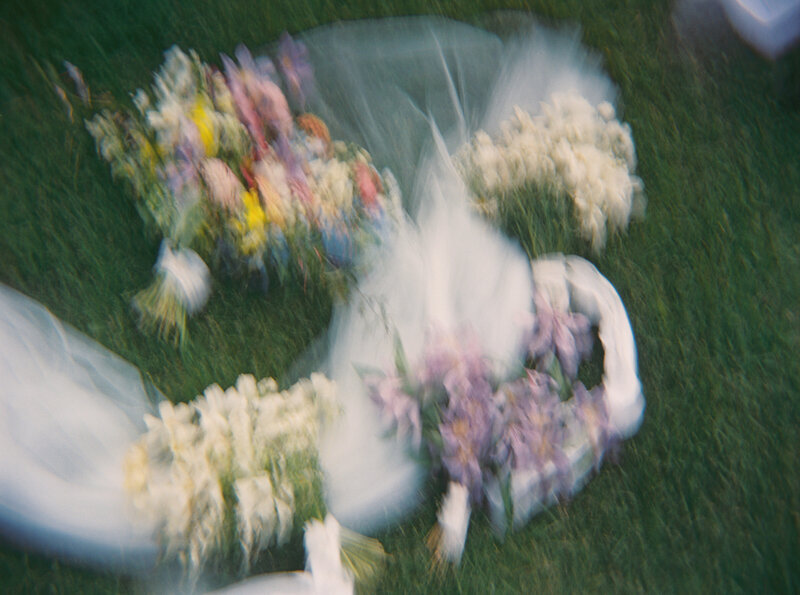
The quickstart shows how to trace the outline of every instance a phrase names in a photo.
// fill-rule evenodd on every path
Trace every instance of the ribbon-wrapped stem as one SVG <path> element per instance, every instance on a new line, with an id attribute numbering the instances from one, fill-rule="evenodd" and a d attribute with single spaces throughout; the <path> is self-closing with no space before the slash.
<path id="1" fill-rule="evenodd" d="M 156 278 L 150 287 L 140 292 L 134 297 L 133 304 L 140 317 L 140 322 L 145 328 L 157 331 L 160 335 L 182 341 L 185 335 L 187 315 L 193 315 L 202 309 L 210 295 L 210 272 L 205 263 L 196 252 L 186 248 L 173 249 L 168 240 L 163 240 L 161 246 L 158 259 L 154 267 Z"/>

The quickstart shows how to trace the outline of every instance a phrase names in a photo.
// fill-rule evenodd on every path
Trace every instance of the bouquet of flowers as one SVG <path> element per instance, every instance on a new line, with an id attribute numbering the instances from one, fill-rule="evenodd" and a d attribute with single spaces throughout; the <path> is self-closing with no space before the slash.
<path id="1" fill-rule="evenodd" d="M 137 296 L 135 302 L 144 322 L 168 335 L 176 331 L 182 338 L 186 317 L 202 308 L 209 294 L 209 273 L 203 258 L 228 271 L 255 276 L 264 290 L 268 287 L 268 271 L 274 271 L 282 280 L 294 271 L 305 277 L 351 265 L 360 247 L 378 238 L 400 205 L 397 185 L 388 169 L 379 175 L 365 149 L 331 139 L 326 125 L 318 116 L 303 112 L 306 94 L 314 82 L 304 47 L 285 34 L 280 43 L 275 63 L 268 57 L 254 58 L 243 45 L 236 49 L 237 62 L 223 55 L 221 70 L 201 61 L 196 53 L 171 48 L 149 94 L 140 88 L 133 97 L 134 110 L 103 111 L 86 123 L 101 156 L 110 163 L 113 175 L 131 183 L 142 217 L 163 239 L 154 285 Z"/>
<path id="2" fill-rule="evenodd" d="M 215 384 L 190 403 L 171 404 L 168 400 L 159 405 L 159 416 L 146 416 L 147 431 L 129 450 L 125 464 L 125 485 L 136 513 L 156 529 L 165 557 L 177 557 L 186 569 L 191 580 L 195 580 L 204 566 L 236 549 L 240 550 L 244 572 L 265 548 L 287 544 L 298 521 L 314 523 L 323 518 L 322 475 L 318 462 L 318 441 L 321 423 L 337 412 L 335 385 L 322 374 L 314 374 L 281 392 L 270 377 L 257 382 L 251 375 L 240 375 L 235 386 L 224 391 Z M 370 563 L 384 555 L 379 543 L 341 528 L 329 517 L 324 524 L 336 526 L 337 544 L 348 549 L 347 566 L 358 579 L 368 574 Z"/>
<path id="3" fill-rule="evenodd" d="M 386 373 L 364 372 L 365 382 L 387 425 L 410 442 L 414 450 L 430 461 L 431 471 L 449 481 L 448 492 L 438 516 L 438 527 L 430 534 L 437 559 L 458 562 L 462 554 L 471 507 L 487 505 L 494 528 L 501 534 L 510 527 L 518 528 L 540 507 L 576 490 L 590 470 L 598 467 L 607 448 L 618 438 L 610 421 L 602 382 L 588 389 L 584 384 L 587 366 L 580 365 L 592 358 L 595 331 L 587 315 L 557 306 L 543 291 L 535 294 L 536 313 L 526 323 L 519 371 L 503 378 L 496 377 L 476 338 L 466 328 L 454 333 L 437 331 L 430 333 L 420 360 L 409 366 L 398 343 L 394 369 Z"/>
<path id="4" fill-rule="evenodd" d="M 608 228 L 613 232 L 625 230 L 632 214 L 644 214 L 644 197 L 642 180 L 634 174 L 636 163 L 635 153 L 630 126 L 617 120 L 614 107 L 607 101 L 595 106 L 579 95 L 558 93 L 552 96 L 549 103 L 542 103 L 542 114 L 536 117 L 516 106 L 514 116 L 501 124 L 500 134 L 494 138 L 481 129 L 455 156 L 457 166 L 473 192 L 476 206 L 482 211 L 492 216 L 497 215 L 499 204 L 508 193 L 527 185 L 534 185 L 539 192 L 560 197 L 567 195 L 571 199 L 583 238 L 598 252 L 604 247 Z"/>

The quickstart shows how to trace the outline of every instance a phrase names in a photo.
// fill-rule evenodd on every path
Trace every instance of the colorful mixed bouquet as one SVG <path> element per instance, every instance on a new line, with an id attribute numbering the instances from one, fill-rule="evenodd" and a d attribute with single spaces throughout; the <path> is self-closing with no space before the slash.
<path id="1" fill-rule="evenodd" d="M 495 528 L 501 533 L 527 519 L 532 508 L 569 493 L 588 471 L 597 466 L 616 435 L 610 427 L 602 383 L 589 391 L 579 379 L 579 366 L 593 354 L 593 328 L 588 318 L 580 313 L 557 308 L 542 292 L 535 295 L 536 314 L 526 322 L 524 346 L 519 372 L 503 379 L 496 378 L 475 337 L 466 329 L 456 333 L 431 332 L 421 360 L 410 367 L 398 345 L 395 369 L 387 373 L 364 373 L 365 381 L 388 426 L 409 440 L 414 450 L 429 460 L 433 473 L 443 475 L 450 483 L 433 539 L 438 558 L 457 562 L 461 557 L 469 514 L 472 506 L 487 505 Z M 525 490 L 518 489 L 524 476 Z"/>
<path id="2" fill-rule="evenodd" d="M 535 117 L 516 106 L 514 116 L 501 124 L 500 134 L 494 139 L 484 131 L 478 131 L 471 142 L 456 153 L 455 161 L 475 196 L 476 206 L 489 215 L 496 215 L 500 201 L 511 191 L 531 184 L 540 191 L 558 196 L 567 195 L 571 198 L 583 238 L 590 241 L 593 249 L 598 252 L 605 246 L 608 226 L 612 232 L 626 229 L 632 213 L 642 213 L 645 205 L 642 180 L 633 174 L 636 164 L 634 145 L 629 125 L 617 121 L 614 107 L 605 101 L 594 107 L 583 97 L 573 94 L 553 94 L 549 104 L 542 103 L 542 114 Z"/>
<path id="3" fill-rule="evenodd" d="M 194 250 L 224 269 L 255 276 L 266 290 L 269 270 L 282 279 L 294 271 L 305 277 L 351 265 L 360 246 L 376 239 L 399 207 L 399 190 L 390 172 L 378 173 L 365 149 L 331 139 L 326 124 L 313 114 L 303 112 L 312 74 L 303 46 L 284 35 L 275 62 L 265 57 L 254 59 L 245 47 L 236 48 L 237 63 L 223 54 L 221 70 L 202 62 L 194 51 L 187 54 L 175 47 L 169 50 L 149 94 L 140 88 L 132 98 L 136 109 L 116 112 L 105 110 L 86 123 L 101 156 L 110 163 L 113 175 L 128 181 L 134 190 L 142 216 L 163 239 L 155 286 L 139 294 L 135 301 L 144 319 L 166 334 L 176 331 L 183 336 L 186 315 L 201 309 L 208 295 L 208 271 Z"/>

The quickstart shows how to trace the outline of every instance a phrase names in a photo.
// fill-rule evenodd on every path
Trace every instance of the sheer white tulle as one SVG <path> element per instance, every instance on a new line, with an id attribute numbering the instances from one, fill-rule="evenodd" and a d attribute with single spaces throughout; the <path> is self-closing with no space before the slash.
<path id="1" fill-rule="evenodd" d="M 376 260 L 373 269 L 361 282 L 351 301 L 337 310 L 332 323 L 326 372 L 338 385 L 346 412 L 324 437 L 320 458 L 326 471 L 327 505 L 343 524 L 368 533 L 396 520 L 417 504 L 423 471 L 408 455 L 405 442 L 383 438 L 388 430 L 380 424 L 376 410 L 368 398 L 357 367 L 389 368 L 394 363 L 394 338 L 399 339 L 410 362 L 421 357 L 426 333 L 434 328 L 453 331 L 469 326 L 483 343 L 484 351 L 498 367 L 509 366 L 520 342 L 520 322 L 531 307 L 532 287 L 529 263 L 523 253 L 468 211 L 459 179 L 455 174 L 429 180 L 426 209 L 422 209 L 418 225 L 406 221 Z"/>
<path id="2" fill-rule="evenodd" d="M 150 410 L 150 403 L 138 369 L 61 322 L 38 303 L 6 287 L 0 286 L 0 505 L 0 525 L 5 533 L 25 546 L 79 560 L 126 567 L 153 565 L 157 553 L 151 528 L 129 517 L 123 485 L 123 457 L 128 447 L 144 430 L 143 415 Z"/>
<path id="3" fill-rule="evenodd" d="M 400 339 L 410 362 L 420 357 L 425 335 L 432 327 L 448 331 L 471 326 L 498 371 L 513 365 L 519 347 L 521 319 L 532 309 L 533 286 L 529 264 L 521 249 L 469 211 L 467 191 L 450 158 L 479 128 L 494 134 L 516 105 L 535 115 L 554 92 L 575 92 L 594 105 L 616 99 L 616 89 L 595 59 L 580 45 L 577 30 L 556 33 L 534 24 L 506 40 L 489 32 L 445 19 L 419 18 L 340 24 L 310 32 L 301 39 L 309 48 L 318 84 L 312 110 L 324 114 L 332 129 L 366 147 L 380 166 L 389 166 L 398 177 L 409 211 L 414 214 L 370 261 L 370 273 L 363 278 L 349 303 L 337 308 L 330 331 L 326 372 L 341 386 L 346 412 L 339 426 L 330 430 L 321 449 L 329 507 L 342 523 L 367 533 L 399 518 L 419 501 L 423 470 L 407 455 L 407 445 L 387 438 L 356 371 L 356 366 L 387 368 L 393 364 L 395 335 Z"/>
<path id="4" fill-rule="evenodd" d="M 618 92 L 596 58 L 580 44 L 579 31 L 570 27 L 558 32 L 539 26 L 527 13 L 502 13 L 494 20 L 516 30 L 506 40 L 486 30 L 443 18 L 416 17 L 333 24 L 302 35 L 315 69 L 316 89 L 309 106 L 330 125 L 332 136 L 350 139 L 365 147 L 379 166 L 391 168 L 398 179 L 411 212 L 427 196 L 425 166 L 429 163 L 433 129 L 443 137 L 448 154 L 455 152 L 480 128 L 491 134 L 498 132 L 500 123 L 512 115 L 515 104 L 535 116 L 554 92 L 574 92 L 596 105 L 605 100 L 614 103 Z"/>
<path id="5" fill-rule="evenodd" d="M 308 108 L 327 121 L 333 137 L 350 140 L 368 149 L 378 167 L 389 167 L 399 181 L 410 216 L 398 224 L 395 233 L 365 258 L 368 271 L 351 292 L 349 303 L 337 306 L 327 338 L 327 354 L 320 367 L 337 383 L 344 413 L 324 435 L 321 453 L 328 508 L 343 526 L 370 533 L 404 517 L 419 501 L 425 470 L 408 455 L 406 444 L 386 435 L 358 374 L 358 366 L 388 368 L 393 364 L 395 337 L 400 339 L 410 361 L 418 357 L 428 330 L 472 327 L 498 371 L 514 364 L 520 339 L 520 321 L 532 308 L 533 279 L 530 264 L 521 249 L 468 210 L 467 191 L 449 157 L 479 129 L 494 133 L 516 104 L 534 114 L 553 92 L 578 92 L 594 104 L 615 99 L 616 89 L 595 60 L 582 48 L 576 32 L 556 33 L 534 25 L 509 39 L 457 22 L 427 16 L 337 24 L 309 32 L 300 38 L 308 47 L 317 83 Z M 136 555 L 152 561 L 154 552 L 149 529 L 128 521 L 122 490 L 121 454 L 138 435 L 148 403 L 137 370 L 60 324 L 44 310 L 10 290 L 1 291 L 2 362 L 0 457 L 0 516 L 12 530 L 42 537 L 39 548 L 63 553 L 79 542 L 88 544 L 80 556 L 106 555 L 109 563 Z M 637 428 L 643 410 L 632 334 L 620 300 L 608 282 L 597 292 L 578 260 L 569 260 L 573 298 L 597 313 L 607 358 L 607 389 L 620 394 L 610 415 L 622 434 L 628 436 Z M 309 575 L 284 576 L 289 593 L 312 588 Z M 621 352 L 618 359 L 608 354 L 612 342 Z"/>

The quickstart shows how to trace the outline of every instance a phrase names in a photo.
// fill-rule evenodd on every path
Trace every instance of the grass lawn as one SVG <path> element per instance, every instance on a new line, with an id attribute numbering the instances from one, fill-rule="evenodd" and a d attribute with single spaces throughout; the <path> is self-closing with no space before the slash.
<path id="1" fill-rule="evenodd" d="M 491 9 L 525 9 L 554 22 L 580 23 L 585 43 L 599 53 L 620 91 L 620 117 L 631 124 L 648 201 L 647 217 L 611 240 L 601 257 L 581 249 L 615 285 L 627 307 L 637 339 L 640 375 L 648 407 L 639 433 L 624 445 L 618 466 L 610 464 L 570 502 L 550 509 L 501 543 L 493 538 L 487 518 L 474 514 L 461 567 L 442 571 L 432 570 L 424 536 L 435 521 L 436 503 L 432 498 L 411 519 L 379 536 L 394 557 L 377 591 L 397 593 L 636 592 L 800 592 L 800 306 L 800 107 L 791 93 L 798 55 L 770 64 L 728 35 L 705 32 L 689 38 L 675 33 L 671 2 L 650 0 L 566 0 L 421 2 L 417 0 L 354 1 L 340 6 L 330 1 L 180 0 L 5 0 L 0 6 L 0 280 L 44 303 L 52 312 L 141 368 L 173 400 L 189 400 L 211 382 L 229 386 L 240 373 L 280 377 L 329 322 L 332 300 L 323 290 L 288 285 L 274 288 L 266 297 L 246 292 L 233 283 L 217 283 L 207 311 L 189 322 L 189 340 L 182 350 L 139 331 L 128 305 L 133 292 L 149 282 L 159 240 L 146 234 L 127 186 L 114 182 L 80 121 L 73 122 L 42 74 L 49 64 L 60 70 L 65 59 L 79 66 L 96 95 L 106 90 L 118 98 L 150 82 L 165 49 L 176 43 L 213 62 L 242 42 L 254 49 L 277 38 L 282 31 L 297 32 L 337 20 L 434 13 L 472 22 Z M 7 593 L 83 593 L 150 592 L 153 579 L 103 573 L 28 553 L 0 540 L 0 591 Z M 257 571 L 302 567 L 302 543 L 298 540 L 258 564 Z M 530 251 L 541 249 L 523 216 L 507 227 Z"/>

